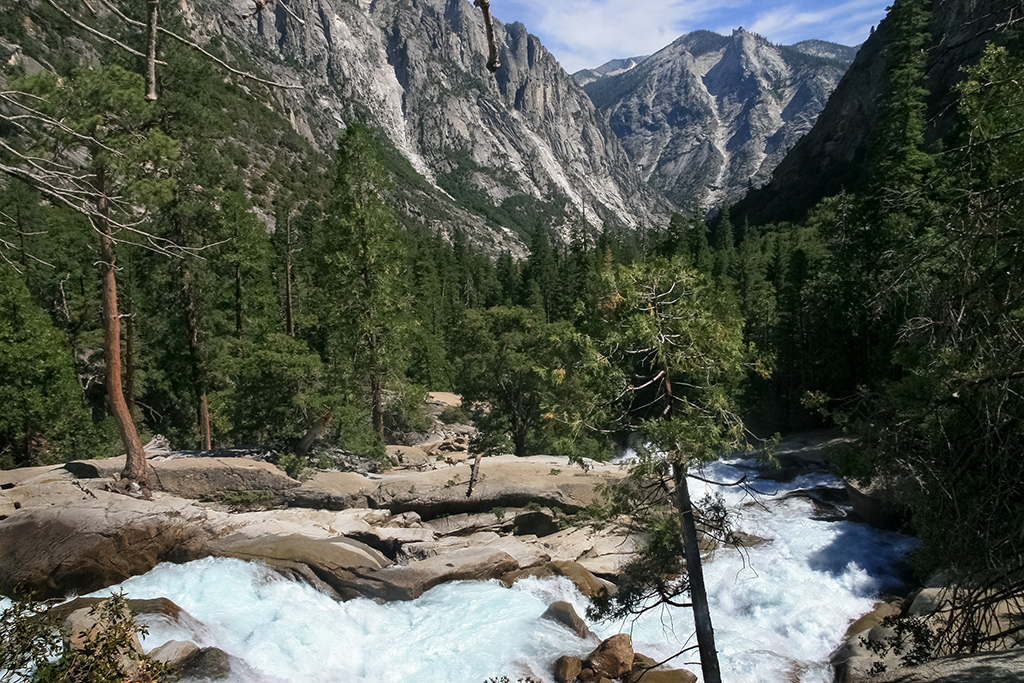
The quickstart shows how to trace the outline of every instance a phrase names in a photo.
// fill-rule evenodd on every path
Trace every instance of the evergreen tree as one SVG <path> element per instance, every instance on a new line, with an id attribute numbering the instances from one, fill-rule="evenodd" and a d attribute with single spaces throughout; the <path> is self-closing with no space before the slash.
<path id="1" fill-rule="evenodd" d="M 330 327 L 328 349 L 335 383 L 353 379 L 365 400 L 373 432 L 382 448 L 384 441 L 385 396 L 388 389 L 400 383 L 408 360 L 406 337 L 409 324 L 402 245 L 393 213 L 380 194 L 389 182 L 376 143 L 367 129 L 359 124 L 352 124 L 339 142 L 334 195 L 323 227 L 324 259 L 323 285 L 328 297 L 326 318 Z"/>
<path id="2" fill-rule="evenodd" d="M 7 468 L 57 463 L 85 455 L 92 430 L 68 350 L 61 332 L 54 327 L 45 313 L 33 302 L 20 274 L 11 265 L 1 264 L 0 269 L 0 407 L 0 468 Z"/>

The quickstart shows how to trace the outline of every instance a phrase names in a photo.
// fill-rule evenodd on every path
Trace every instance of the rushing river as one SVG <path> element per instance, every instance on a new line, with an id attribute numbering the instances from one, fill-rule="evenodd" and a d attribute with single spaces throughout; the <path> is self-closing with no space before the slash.
<path id="1" fill-rule="evenodd" d="M 583 615 L 587 602 L 567 580 L 524 580 L 508 590 L 495 582 L 462 582 L 435 587 L 416 601 L 382 604 L 363 599 L 337 603 L 306 585 L 285 579 L 259 565 L 226 559 L 207 559 L 183 565 L 164 564 L 119 586 L 132 598 L 169 597 L 205 625 L 197 633 L 152 621 L 147 650 L 175 637 L 216 646 L 245 661 L 252 669 L 235 680 L 293 681 L 297 683 L 477 683 L 507 674 L 511 680 L 527 675 L 548 681 L 551 662 L 561 654 L 586 654 L 593 647 L 539 616 L 554 600 L 568 600 Z M 783 498 L 786 492 L 814 487 L 841 487 L 840 481 L 827 475 L 812 475 L 785 484 L 757 481 L 756 488 L 767 494 L 757 506 L 737 488 L 720 490 L 736 512 L 737 529 L 772 541 L 742 552 L 721 550 L 705 570 L 724 680 L 751 683 L 832 681 L 827 657 L 839 644 L 850 621 L 870 610 L 881 591 L 898 584 L 902 558 L 912 545 L 910 538 L 846 521 L 830 522 L 812 520 L 813 504 L 801 497 Z M 590 625 L 601 638 L 624 631 L 631 632 L 636 651 L 664 659 L 691 642 L 692 617 L 686 609 L 652 613 L 636 623 L 603 623 Z M 714 464 L 705 474 L 721 481 L 737 479 L 748 463 L 739 460 Z M 699 665 L 686 666 L 699 674 Z"/>

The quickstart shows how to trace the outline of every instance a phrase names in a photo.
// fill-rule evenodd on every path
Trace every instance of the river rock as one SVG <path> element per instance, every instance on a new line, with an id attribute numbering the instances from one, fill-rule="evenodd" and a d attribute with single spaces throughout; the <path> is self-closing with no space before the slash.
<path id="1" fill-rule="evenodd" d="M 96 604 L 70 611 L 65 618 L 62 626 L 63 638 L 63 648 L 65 652 L 88 650 L 102 637 L 102 633 L 110 624 L 102 611 L 110 607 L 105 600 L 99 600 Z M 132 681 L 141 680 L 140 660 L 143 654 L 143 649 L 138 634 L 132 631 L 129 643 L 120 642 L 116 657 L 118 666 L 126 675 L 126 679 Z M 130 608 L 125 604 L 116 619 L 124 619 L 130 616 Z"/>
<path id="2" fill-rule="evenodd" d="M 232 676 L 235 680 L 256 680 L 255 676 L 251 677 L 243 675 L 246 670 L 252 671 L 244 662 L 215 647 L 207 647 L 201 649 L 183 662 L 177 673 L 185 680 L 216 681 L 225 680 Z"/>
<path id="3" fill-rule="evenodd" d="M 368 495 L 379 483 L 362 474 L 353 472 L 319 471 L 312 478 L 298 486 L 287 491 L 286 498 L 289 506 L 332 510 L 343 510 L 351 508 L 369 508 Z"/>
<path id="4" fill-rule="evenodd" d="M 878 478 L 866 486 L 850 480 L 844 480 L 850 503 L 857 514 L 866 523 L 879 529 L 898 529 L 905 523 L 909 515 L 909 509 L 897 489 L 893 479 Z"/>
<path id="5" fill-rule="evenodd" d="M 528 577 L 542 577 L 563 576 L 572 581 L 583 595 L 590 597 L 602 589 L 614 592 L 614 585 L 595 576 L 580 564 L 572 561 L 554 560 L 540 565 L 525 569 L 516 570 L 501 577 L 502 582 L 509 587 L 520 579 Z"/>
<path id="6" fill-rule="evenodd" d="M 144 573 L 163 561 L 185 561 L 200 557 L 212 531 L 204 526 L 208 512 L 188 501 L 167 497 L 152 501 L 139 500 L 105 491 L 77 487 L 69 482 L 47 482 L 37 485 L 23 485 L 1 493 L 20 500 L 21 507 L 0 523 L 0 593 L 9 595 L 18 590 L 31 590 L 37 598 L 61 597 L 69 592 L 89 592 L 120 582 L 133 575 Z"/>
<path id="7" fill-rule="evenodd" d="M 351 578 L 353 572 L 360 573 L 387 567 L 392 562 L 379 552 L 361 542 L 344 537 L 316 539 L 298 535 L 279 537 L 249 538 L 239 534 L 223 539 L 219 539 L 210 544 L 210 555 L 248 560 L 260 560 L 280 573 L 302 580 L 327 593 L 345 599 L 362 596 L 359 592 L 353 590 Z"/>
<path id="8" fill-rule="evenodd" d="M 684 669 L 663 669 L 645 670 L 641 668 L 634 668 L 626 680 L 630 683 L 696 683 L 698 677 L 693 673 Z"/>
<path id="9" fill-rule="evenodd" d="M 584 661 L 584 667 L 592 670 L 597 676 L 613 679 L 617 679 L 632 671 L 634 656 L 630 635 L 625 633 L 612 636 L 601 643 Z"/>
<path id="10" fill-rule="evenodd" d="M 547 609 L 541 616 L 542 619 L 547 619 L 558 623 L 566 627 L 574 633 L 580 638 L 586 640 L 592 637 L 593 635 L 586 623 L 576 612 L 574 608 L 570 603 L 563 601 L 556 601 L 550 605 Z"/>
<path id="11" fill-rule="evenodd" d="M 189 659 L 196 655 L 201 650 L 198 646 L 190 641 L 171 640 L 152 650 L 149 655 L 152 659 L 161 663 L 175 670 L 181 669 Z"/>
<path id="12" fill-rule="evenodd" d="M 63 630 L 65 634 L 63 643 L 65 651 L 82 649 L 88 641 L 94 639 L 102 630 L 104 626 L 102 611 L 105 607 L 109 609 L 105 604 L 108 600 L 98 599 L 92 605 L 80 607 L 69 612 L 63 621 Z M 132 634 L 131 646 L 137 654 L 142 655 L 143 649 L 138 634 Z M 131 610 L 126 604 L 118 618 L 123 619 L 129 617 Z M 122 664 L 127 666 L 129 661 L 125 660 Z"/>
<path id="13" fill-rule="evenodd" d="M 226 497 L 246 493 L 264 494 L 268 500 L 281 500 L 287 490 L 300 486 L 300 482 L 289 477 L 281 470 L 272 464 L 241 458 L 224 458 L 198 457 L 149 462 L 150 484 L 154 491 L 162 491 L 181 497 L 196 500 L 222 500 Z M 124 468 L 126 458 L 122 456 L 117 458 L 68 462 L 64 467 L 78 478 L 116 478 Z"/>
<path id="14" fill-rule="evenodd" d="M 557 683 L 569 683 L 577 678 L 582 669 L 582 663 L 579 658 L 570 656 L 561 656 L 555 661 L 553 669 L 553 677 Z"/>
<path id="15" fill-rule="evenodd" d="M 459 580 L 480 580 L 495 579 L 518 567 L 516 560 L 506 552 L 485 547 L 471 547 L 410 563 L 405 566 L 394 566 L 374 571 L 352 571 L 342 577 L 350 589 L 365 596 L 387 600 L 413 600 L 431 588 L 442 583 Z"/>

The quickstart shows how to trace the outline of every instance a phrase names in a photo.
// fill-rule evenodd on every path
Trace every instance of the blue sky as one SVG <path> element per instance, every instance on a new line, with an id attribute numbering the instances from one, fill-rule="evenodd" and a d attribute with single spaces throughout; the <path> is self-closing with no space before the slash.
<path id="1" fill-rule="evenodd" d="M 522 22 L 530 32 L 537 35 L 568 72 L 598 66 L 611 59 L 650 54 L 662 48 L 684 33 L 699 29 L 707 29 L 726 35 L 739 26 L 762 35 L 777 44 L 789 44 L 815 38 L 852 46 L 865 41 L 871 28 L 883 18 L 890 0 L 716 0 L 491 0 L 491 12 L 502 23 Z"/>

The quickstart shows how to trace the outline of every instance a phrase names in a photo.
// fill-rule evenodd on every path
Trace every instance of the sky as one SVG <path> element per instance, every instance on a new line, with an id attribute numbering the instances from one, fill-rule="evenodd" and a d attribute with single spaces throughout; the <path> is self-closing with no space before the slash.
<path id="1" fill-rule="evenodd" d="M 653 54 L 680 36 L 693 30 L 704 29 L 727 35 L 740 26 L 749 32 L 761 34 L 773 43 L 788 45 L 808 39 L 820 39 L 851 46 L 861 44 L 868 36 L 871 28 L 883 18 L 890 0 L 491 0 L 491 13 L 502 23 L 522 22 L 531 33 L 535 34 L 568 72 L 596 67 L 612 59 Z"/>

